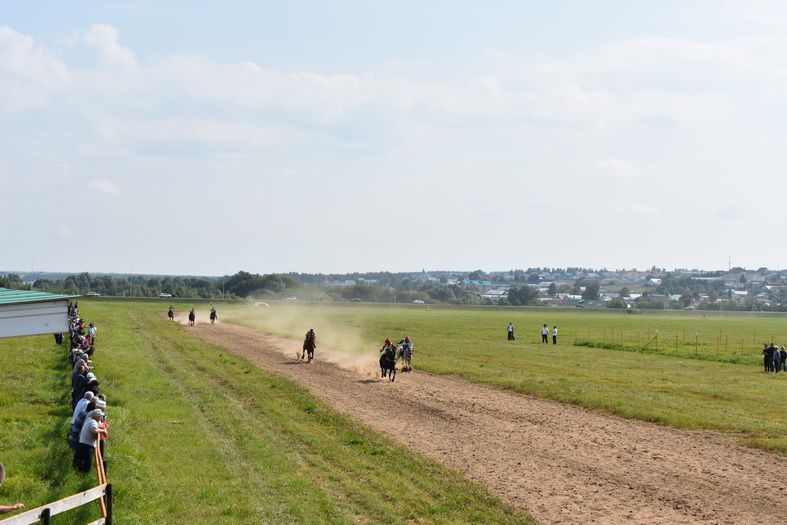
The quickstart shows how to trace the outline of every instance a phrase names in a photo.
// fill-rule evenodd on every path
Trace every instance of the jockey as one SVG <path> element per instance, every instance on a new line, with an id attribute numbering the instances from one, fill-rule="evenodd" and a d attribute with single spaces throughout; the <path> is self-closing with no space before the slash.
<path id="1" fill-rule="evenodd" d="M 412 351 L 413 346 L 411 340 L 409 336 L 405 336 L 405 338 L 397 343 L 402 346 L 407 347 Z"/>
<path id="2" fill-rule="evenodd" d="M 390 338 L 386 338 L 386 339 L 383 346 L 381 347 L 380 352 L 381 354 L 384 353 L 388 355 L 391 354 L 395 354 L 395 350 L 391 340 Z"/>

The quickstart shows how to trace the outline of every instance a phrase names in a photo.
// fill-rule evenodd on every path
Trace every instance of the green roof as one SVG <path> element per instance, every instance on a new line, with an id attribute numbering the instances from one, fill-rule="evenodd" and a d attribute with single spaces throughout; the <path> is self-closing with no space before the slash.
<path id="1" fill-rule="evenodd" d="M 44 302 L 69 299 L 78 296 L 58 294 L 54 294 L 34 291 L 9 289 L 0 287 L 0 305 Z"/>

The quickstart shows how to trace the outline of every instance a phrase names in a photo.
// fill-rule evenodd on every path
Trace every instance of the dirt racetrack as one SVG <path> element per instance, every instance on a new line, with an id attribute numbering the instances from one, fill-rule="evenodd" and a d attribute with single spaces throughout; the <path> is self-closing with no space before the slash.
<path id="1" fill-rule="evenodd" d="M 395 383 L 369 378 L 375 369 L 376 356 L 358 362 L 354 357 L 343 364 L 341 354 L 318 347 L 315 362 L 310 365 L 294 360 L 301 343 L 278 338 L 238 325 L 202 323 L 190 329 L 197 336 L 249 359 L 261 368 L 292 379 L 336 409 L 487 486 L 496 495 L 534 516 L 541 523 L 626 523 L 671 524 L 708 523 L 773 525 L 787 522 L 787 459 L 738 445 L 733 439 L 710 432 L 690 432 L 595 413 L 584 409 L 471 384 L 460 379 L 416 372 L 398 374 Z M 397 409 L 391 413 L 391 399 L 395 397 Z"/>

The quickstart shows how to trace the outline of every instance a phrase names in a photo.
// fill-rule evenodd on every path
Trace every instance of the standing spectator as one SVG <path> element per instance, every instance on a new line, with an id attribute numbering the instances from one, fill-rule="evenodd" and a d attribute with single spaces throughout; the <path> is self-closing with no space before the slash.
<path id="1" fill-rule="evenodd" d="M 98 435 L 106 434 L 106 430 L 100 426 L 100 420 L 104 417 L 104 413 L 99 409 L 95 409 L 90 412 L 82 427 L 75 457 L 75 465 L 78 472 L 82 473 L 86 473 L 90 471 L 92 462 L 92 458 L 97 442 Z"/>
<path id="2" fill-rule="evenodd" d="M 547 344 L 548 344 L 548 338 L 549 330 L 547 324 L 544 324 L 541 330 L 542 342 L 542 343 Z"/>
<path id="3" fill-rule="evenodd" d="M 514 326 L 510 321 L 507 328 L 507 331 L 508 341 L 513 341 L 515 340 L 514 333 Z"/>
<path id="4" fill-rule="evenodd" d="M 90 346 L 93 346 L 95 343 L 95 337 L 97 329 L 94 323 L 90 322 L 88 330 L 88 335 Z"/>
<path id="5" fill-rule="evenodd" d="M 769 354 L 769 347 L 767 343 L 766 342 L 763 346 L 762 354 L 763 356 L 764 368 L 764 372 L 769 372 L 770 363 Z"/>
<path id="6" fill-rule="evenodd" d="M 783 371 L 787 372 L 787 351 L 785 351 L 785 347 L 781 345 L 780 354 L 780 365 L 783 370 Z"/>
<path id="7" fill-rule="evenodd" d="M 772 342 L 771 347 L 771 367 L 774 372 L 778 373 L 780 370 L 780 362 L 781 358 L 779 350 Z"/>
<path id="8" fill-rule="evenodd" d="M 556 326 L 553 326 L 552 335 L 552 341 L 555 346 L 557 343 L 558 330 Z"/>

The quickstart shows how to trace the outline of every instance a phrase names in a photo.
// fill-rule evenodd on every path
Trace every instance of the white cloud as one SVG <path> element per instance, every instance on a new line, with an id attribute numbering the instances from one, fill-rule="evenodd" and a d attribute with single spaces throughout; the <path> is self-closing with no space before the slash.
<path id="1" fill-rule="evenodd" d="M 69 81 L 69 73 L 65 64 L 51 55 L 48 50 L 36 44 L 32 37 L 17 32 L 7 26 L 0 26 L 0 109 L 16 111 L 46 107 L 50 102 L 50 96 Z"/>
<path id="2" fill-rule="evenodd" d="M 72 232 L 71 228 L 67 225 L 63 224 L 58 224 L 54 226 L 55 233 L 58 237 L 62 239 L 68 239 L 72 236 Z"/>
<path id="3" fill-rule="evenodd" d="M 94 180 L 89 183 L 89 187 L 93 190 L 105 194 L 115 194 L 119 191 L 115 184 L 110 181 L 106 180 Z"/>
<path id="4" fill-rule="evenodd" d="M 613 178 L 623 179 L 632 178 L 638 176 L 638 170 L 633 166 L 617 157 L 613 157 L 608 159 L 602 160 L 597 162 L 595 167 L 602 176 Z"/>
<path id="5" fill-rule="evenodd" d="M 93 24 L 84 35 L 84 39 L 87 44 L 97 50 L 103 62 L 108 65 L 116 65 L 128 67 L 133 67 L 137 64 L 133 51 L 119 44 L 119 30 L 114 26 L 107 24 Z"/>

